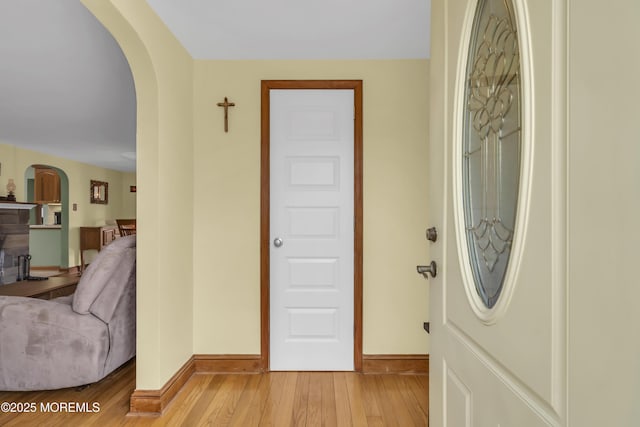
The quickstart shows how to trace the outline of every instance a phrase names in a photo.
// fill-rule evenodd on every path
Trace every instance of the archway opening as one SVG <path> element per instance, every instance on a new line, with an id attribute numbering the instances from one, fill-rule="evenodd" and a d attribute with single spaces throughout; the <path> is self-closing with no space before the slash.
<path id="1" fill-rule="evenodd" d="M 31 209 L 29 222 L 30 226 L 29 241 L 32 268 L 40 270 L 63 271 L 69 269 L 69 181 L 66 173 L 61 169 L 51 165 L 33 164 L 26 169 L 24 175 L 27 201 L 36 204 L 35 208 Z"/>

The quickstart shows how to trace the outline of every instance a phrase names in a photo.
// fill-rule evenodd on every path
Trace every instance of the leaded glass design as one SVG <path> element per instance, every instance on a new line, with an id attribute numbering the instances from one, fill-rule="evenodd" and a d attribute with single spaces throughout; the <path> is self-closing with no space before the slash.
<path id="1" fill-rule="evenodd" d="M 468 252 L 477 292 L 486 307 L 491 309 L 496 303 L 501 293 L 510 256 L 517 212 L 521 148 L 520 61 L 517 31 L 510 0 L 479 0 L 474 19 L 468 58 L 465 97 L 463 142 L 463 201 Z"/>

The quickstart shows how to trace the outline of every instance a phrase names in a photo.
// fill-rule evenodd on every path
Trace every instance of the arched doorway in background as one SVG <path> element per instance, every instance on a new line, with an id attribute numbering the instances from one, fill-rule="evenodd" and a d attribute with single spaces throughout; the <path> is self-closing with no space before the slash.
<path id="1" fill-rule="evenodd" d="M 57 269 L 64 270 L 69 268 L 69 183 L 67 175 L 62 169 L 48 165 L 35 164 L 25 169 L 25 187 L 27 191 L 27 201 L 37 204 L 36 208 L 32 209 L 30 215 L 30 231 L 29 243 L 30 253 L 32 257 L 31 266 L 36 268 Z"/>

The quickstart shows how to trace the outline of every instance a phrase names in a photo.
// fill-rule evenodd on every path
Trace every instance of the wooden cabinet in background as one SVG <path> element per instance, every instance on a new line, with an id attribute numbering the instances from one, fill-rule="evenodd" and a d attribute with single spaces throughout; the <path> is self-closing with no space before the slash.
<path id="1" fill-rule="evenodd" d="M 81 264 L 80 268 L 82 272 L 85 266 L 84 257 L 84 252 L 87 250 L 95 250 L 99 251 L 110 243 L 116 239 L 116 226 L 112 226 L 104 225 L 106 226 L 90 227 L 80 227 L 80 248 Z"/>
<path id="2" fill-rule="evenodd" d="M 35 202 L 43 204 L 50 203 L 59 203 L 61 199 L 61 193 L 60 178 L 58 174 L 54 169 L 49 168 L 35 167 L 35 174 L 34 190 L 35 194 Z"/>

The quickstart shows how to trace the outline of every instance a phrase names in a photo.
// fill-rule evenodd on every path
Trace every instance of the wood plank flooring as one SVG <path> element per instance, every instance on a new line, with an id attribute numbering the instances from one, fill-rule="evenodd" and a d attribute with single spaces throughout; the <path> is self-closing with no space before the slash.
<path id="1" fill-rule="evenodd" d="M 80 390 L 74 389 L 33 392 L 0 392 L 0 404 L 10 402 L 14 409 L 35 409 L 35 413 L 23 413 L 0 411 L 0 426 L 187 426 L 191 427 L 208 426 L 355 426 L 428 426 L 428 375 L 365 375 L 349 372 L 274 372 L 263 374 L 194 374 L 161 417 L 128 415 L 129 398 L 135 387 L 135 362 L 131 361 L 100 382 Z M 79 403 L 76 409 L 93 409 L 94 402 L 99 405 L 99 413 L 60 413 L 61 402 Z"/>

